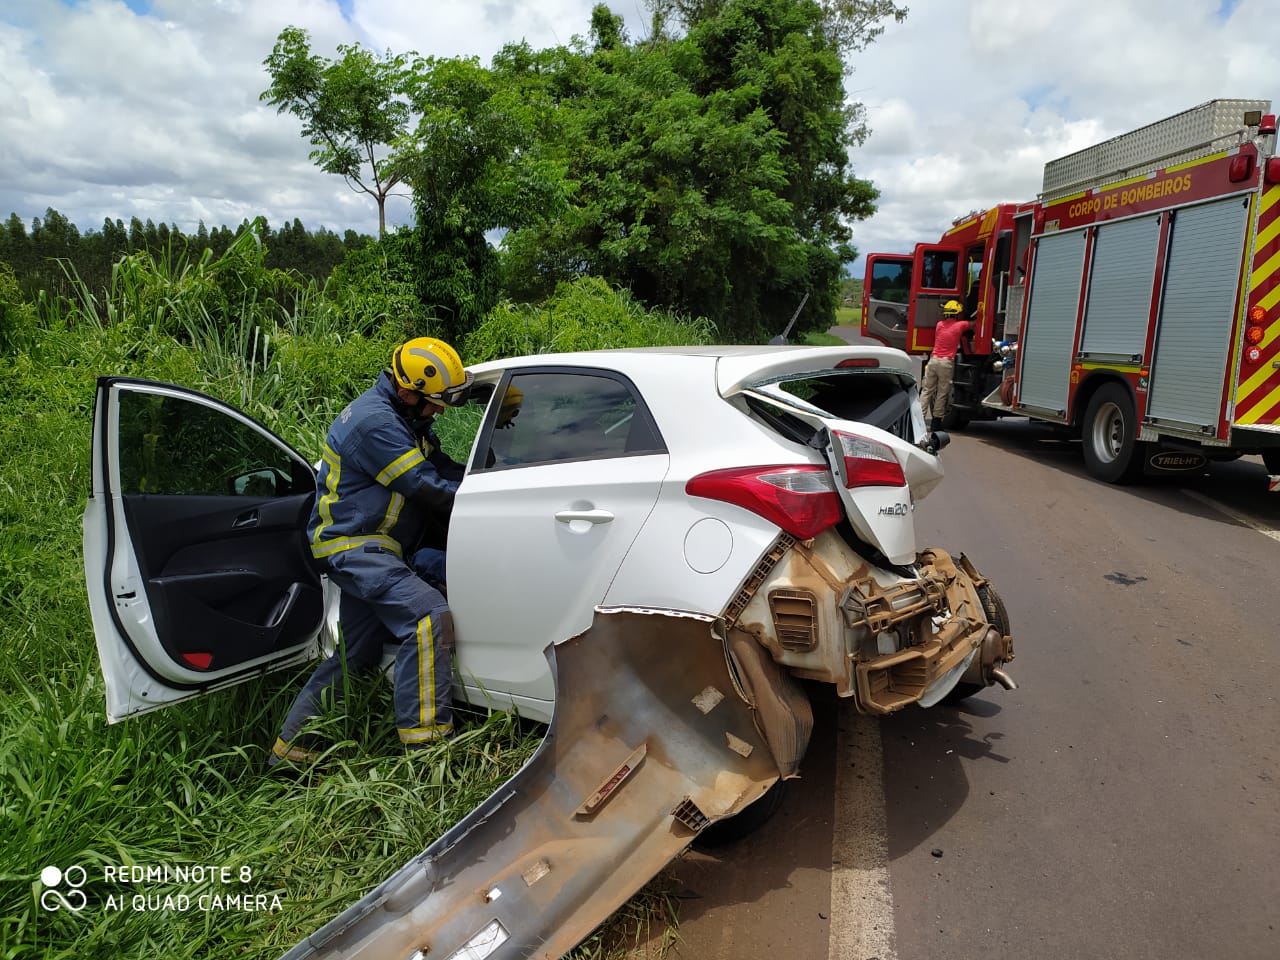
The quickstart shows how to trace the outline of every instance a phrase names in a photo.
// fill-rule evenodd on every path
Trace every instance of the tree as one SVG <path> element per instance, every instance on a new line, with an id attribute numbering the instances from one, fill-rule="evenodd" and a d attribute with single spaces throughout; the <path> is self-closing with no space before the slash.
<path id="1" fill-rule="evenodd" d="M 20 278 L 28 269 L 33 261 L 32 249 L 25 222 L 15 213 L 11 213 L 0 232 L 0 261 L 6 262 Z"/>
<path id="2" fill-rule="evenodd" d="M 129 252 L 140 252 L 146 250 L 146 239 L 142 222 L 137 216 L 131 217 L 128 235 Z"/>
<path id="3" fill-rule="evenodd" d="M 825 37 L 846 57 L 864 49 L 884 32 L 884 21 L 891 18 L 901 23 L 909 13 L 907 7 L 900 7 L 892 0 L 818 0 Z M 698 24 L 717 18 L 731 5 L 729 0 L 645 0 L 660 28 L 674 20 L 689 29 Z"/>
<path id="4" fill-rule="evenodd" d="M 824 324 L 834 315 L 842 264 L 857 257 L 851 243 L 851 224 L 872 214 L 878 191 L 849 170 L 849 151 L 868 135 L 861 106 L 846 104 L 843 80 L 845 65 L 840 54 L 863 48 L 879 31 L 874 20 L 898 10 L 891 4 L 853 0 L 830 2 L 782 0 L 738 0 L 724 5 L 716 16 L 692 24 L 688 38 L 701 54 L 695 84 L 707 96 L 718 90 L 753 90 L 752 102 L 764 110 L 784 139 L 780 155 L 787 184 L 780 194 L 790 205 L 797 244 L 796 273 L 779 278 L 776 291 L 741 289 L 768 307 L 761 319 L 776 325 L 790 315 L 790 304 L 799 303 L 806 291 L 812 294 L 804 316 Z"/>
<path id="5" fill-rule="evenodd" d="M 421 118 L 404 145 L 399 164 L 413 191 L 420 251 L 419 292 L 423 302 L 436 313 L 439 334 L 456 339 L 473 328 L 498 301 L 501 288 L 500 262 L 487 234 L 514 229 L 549 217 L 562 208 L 563 166 L 545 157 L 545 112 L 549 109 L 545 92 L 520 86 L 509 73 L 482 68 L 475 59 L 418 60 L 419 73 L 412 90 L 414 112 Z"/>
<path id="6" fill-rule="evenodd" d="M 654 37 L 629 46 L 615 32 L 616 19 L 601 5 L 592 13 L 591 43 L 532 58 L 500 57 L 494 64 L 529 84 L 540 82 L 552 93 L 559 158 L 567 171 L 570 207 L 564 216 L 534 221 L 506 237 L 508 277 L 514 290 L 546 294 L 558 280 L 593 272 L 629 289 L 647 304 L 711 318 L 726 338 L 754 339 L 777 333 L 808 293 L 801 328 L 829 321 L 834 314 L 842 259 L 852 259 L 850 223 L 874 210 L 875 189 L 852 175 L 847 151 L 866 134 L 859 110 L 845 106 L 842 51 L 868 39 L 875 21 L 853 22 L 857 12 L 869 17 L 885 4 L 842 0 L 684 0 L 655 8 Z M 669 29 L 677 19 L 688 31 L 679 37 Z"/>
<path id="7" fill-rule="evenodd" d="M 260 99 L 302 120 L 302 132 L 314 148 L 309 156 L 324 172 L 341 175 L 353 189 L 371 195 L 378 205 L 379 236 L 386 235 L 385 200 L 403 179 L 396 163 L 396 143 L 406 131 L 413 116 L 406 96 L 415 78 L 405 55 L 377 54 L 354 45 L 339 45 L 338 58 L 332 61 L 311 53 L 308 33 L 292 25 L 281 32 L 271 54 L 264 62 L 272 82 Z"/>

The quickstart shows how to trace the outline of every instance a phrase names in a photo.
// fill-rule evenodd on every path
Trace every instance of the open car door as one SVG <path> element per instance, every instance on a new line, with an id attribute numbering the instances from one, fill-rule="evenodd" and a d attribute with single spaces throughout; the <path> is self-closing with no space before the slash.
<path id="1" fill-rule="evenodd" d="M 105 376 L 98 381 L 93 434 L 92 492 L 84 514 L 84 558 L 89 602 L 106 685 L 108 718 L 112 723 L 315 655 L 317 638 L 326 621 L 321 578 L 312 567 L 304 531 L 315 493 L 314 472 L 306 460 L 251 417 L 197 392 L 165 384 Z"/>
<path id="2" fill-rule="evenodd" d="M 907 322 L 909 298 L 912 290 L 913 257 L 909 256 L 886 254 L 868 254 L 864 281 L 861 326 L 863 336 L 872 337 L 889 346 L 902 350 L 907 350 Z"/>
<path id="3" fill-rule="evenodd" d="M 932 350 L 935 328 L 941 317 L 941 308 L 944 303 L 953 299 L 963 302 L 966 277 L 961 267 L 963 251 L 959 246 L 932 244 L 917 244 L 914 250 L 910 297 L 907 318 L 907 353 L 918 353 Z"/>

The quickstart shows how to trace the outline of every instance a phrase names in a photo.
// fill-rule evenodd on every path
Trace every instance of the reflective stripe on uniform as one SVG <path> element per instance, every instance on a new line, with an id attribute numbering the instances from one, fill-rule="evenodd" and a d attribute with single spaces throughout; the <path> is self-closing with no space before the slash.
<path id="1" fill-rule="evenodd" d="M 454 728 L 452 724 L 439 724 L 416 728 L 398 728 L 399 736 L 403 744 L 413 744 L 424 743 L 447 738 L 453 734 Z"/>
<path id="2" fill-rule="evenodd" d="M 283 739 L 278 738 L 271 751 L 277 758 L 296 763 L 311 763 L 319 759 L 319 753 L 288 744 Z"/>
<path id="3" fill-rule="evenodd" d="M 420 620 L 417 626 L 416 639 L 418 646 L 418 667 L 420 722 L 424 728 L 433 726 L 436 718 L 435 691 L 435 650 L 431 617 L 428 615 Z"/>
<path id="4" fill-rule="evenodd" d="M 321 543 L 323 531 L 333 523 L 331 508 L 338 498 L 338 486 L 340 477 L 341 463 L 340 457 L 326 444 L 323 449 L 322 460 L 329 468 L 326 474 L 326 493 L 318 500 L 317 509 L 322 522 L 315 529 L 312 539 L 312 554 L 318 556 L 315 552 L 317 545 Z"/>
<path id="5" fill-rule="evenodd" d="M 398 556 L 402 556 L 402 548 L 399 542 L 387 536 L 375 534 L 363 536 L 341 537 L 323 541 L 313 541 L 311 545 L 311 553 L 316 559 L 329 557 L 347 550 L 372 544 L 385 549 Z"/>
<path id="6" fill-rule="evenodd" d="M 398 520 L 405 501 L 404 497 L 398 493 L 393 493 L 388 505 L 386 513 L 383 521 L 378 528 L 378 533 L 383 534 L 388 534 Z"/>
<path id="7" fill-rule="evenodd" d="M 385 467 L 375 478 L 378 483 L 385 486 L 404 474 L 414 467 L 424 462 L 426 458 L 420 449 L 415 448 L 398 457 Z"/>

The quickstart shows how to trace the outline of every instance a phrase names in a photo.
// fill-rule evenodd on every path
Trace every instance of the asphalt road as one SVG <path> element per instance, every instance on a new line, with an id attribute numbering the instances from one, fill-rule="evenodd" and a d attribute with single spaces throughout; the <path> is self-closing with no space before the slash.
<path id="1" fill-rule="evenodd" d="M 816 690 L 817 730 L 801 774 L 776 818 L 756 835 L 713 855 L 689 854 L 675 868 L 681 904 L 680 942 L 670 955 L 701 960 L 829 957 L 833 960 L 1172 958 L 1280 958 L 1280 520 L 1280 495 L 1265 494 L 1264 471 L 1255 459 L 1217 466 L 1208 478 L 1130 488 L 1101 485 L 1085 476 L 1078 447 L 1023 419 L 973 424 L 942 453 L 948 479 L 916 511 L 919 543 L 967 553 L 1006 599 L 1015 638 L 1017 691 L 990 689 L 959 708 L 911 709 L 876 722 Z"/>

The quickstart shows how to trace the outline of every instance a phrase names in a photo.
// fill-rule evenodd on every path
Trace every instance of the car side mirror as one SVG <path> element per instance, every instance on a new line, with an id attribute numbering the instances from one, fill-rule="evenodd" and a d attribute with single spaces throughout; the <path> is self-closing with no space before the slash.
<path id="1" fill-rule="evenodd" d="M 257 470 L 249 471 L 232 477 L 228 483 L 231 495 L 251 497 L 274 497 L 286 492 L 290 482 L 270 467 Z"/>

